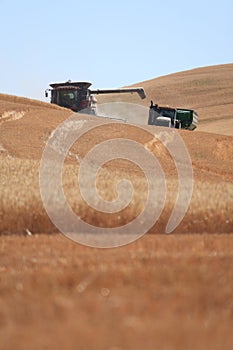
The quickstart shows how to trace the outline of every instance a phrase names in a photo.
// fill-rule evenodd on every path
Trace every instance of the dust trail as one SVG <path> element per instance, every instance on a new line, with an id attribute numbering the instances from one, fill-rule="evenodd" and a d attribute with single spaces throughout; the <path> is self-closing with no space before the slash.
<path id="1" fill-rule="evenodd" d="M 112 103 L 107 103 L 99 104 L 98 107 L 98 115 L 104 117 L 110 118 L 111 119 L 115 119 L 122 122 L 122 121 L 127 123 L 143 125 L 147 125 L 149 112 L 149 108 L 139 105 L 130 103 L 120 102 L 110 102 Z"/>

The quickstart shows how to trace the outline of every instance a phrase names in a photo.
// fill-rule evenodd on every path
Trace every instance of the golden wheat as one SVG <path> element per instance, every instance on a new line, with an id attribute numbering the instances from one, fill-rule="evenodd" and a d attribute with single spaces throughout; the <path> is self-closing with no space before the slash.
<path id="1" fill-rule="evenodd" d="M 13 158 L 9 156 L 1 156 L 0 161 L 1 174 L 0 183 L 0 233 L 24 233 L 26 229 L 32 232 L 53 232 L 57 230 L 50 221 L 44 209 L 40 194 L 39 183 L 39 161 L 21 159 Z M 112 227 L 123 225 L 133 219 L 143 211 L 147 196 L 147 183 L 143 177 L 125 171 L 108 169 L 102 169 L 98 177 L 97 186 L 100 195 L 106 200 L 112 200 L 116 199 L 116 185 L 119 180 L 123 178 L 127 178 L 132 181 L 134 192 L 132 203 L 126 209 L 119 213 L 108 215 L 96 211 L 88 206 L 82 199 L 77 183 L 77 166 L 68 164 L 64 166 L 63 177 L 63 188 L 69 203 L 75 212 L 89 223 L 95 225 Z M 196 180 L 194 184 L 194 189 L 190 207 L 183 221 L 176 232 L 232 232 L 233 186 L 230 182 L 223 182 L 217 183 L 205 181 L 205 182 Z M 177 191 L 177 181 L 170 177 L 167 179 L 168 191 L 164 211 L 159 221 L 151 230 L 151 232 L 161 232 L 170 215 L 175 202 Z"/>

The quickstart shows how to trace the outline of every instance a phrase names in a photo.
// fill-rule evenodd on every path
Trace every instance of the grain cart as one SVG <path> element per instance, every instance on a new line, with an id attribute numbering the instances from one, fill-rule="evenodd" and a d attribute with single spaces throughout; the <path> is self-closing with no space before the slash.
<path id="1" fill-rule="evenodd" d="M 179 108 L 163 107 L 159 106 L 151 101 L 151 105 L 149 111 L 148 125 L 152 125 L 161 126 L 173 128 L 193 130 L 197 127 L 198 119 L 198 114 L 194 110 L 188 109 Z"/>

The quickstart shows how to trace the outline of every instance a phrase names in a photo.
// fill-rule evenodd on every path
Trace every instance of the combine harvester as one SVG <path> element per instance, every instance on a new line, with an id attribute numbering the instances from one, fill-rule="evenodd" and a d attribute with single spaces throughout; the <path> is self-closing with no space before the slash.
<path id="1" fill-rule="evenodd" d="M 89 88 L 92 84 L 88 82 L 71 82 L 70 80 L 64 83 L 58 83 L 50 84 L 51 89 L 47 89 L 45 92 L 45 96 L 48 97 L 48 91 L 51 91 L 51 102 L 60 106 L 68 108 L 75 112 L 80 112 L 84 109 L 86 114 L 97 115 L 97 101 L 93 95 L 95 94 L 134 93 L 138 93 L 143 100 L 146 96 L 143 88 L 140 87 L 136 88 L 118 88 L 120 89 L 90 90 Z"/>
<path id="2" fill-rule="evenodd" d="M 137 93 L 142 99 L 147 98 L 143 87 L 130 88 L 126 88 L 94 90 L 89 89 L 92 84 L 88 82 L 72 82 L 70 80 L 64 83 L 56 83 L 50 84 L 50 88 L 45 90 L 45 96 L 48 97 L 48 92 L 51 91 L 51 98 L 50 102 L 59 106 L 68 108 L 75 112 L 84 112 L 84 113 L 97 116 L 97 99 L 92 95 L 99 94 L 110 94 L 133 93 Z M 165 127 L 193 130 L 197 127 L 198 119 L 198 114 L 193 110 L 176 108 L 178 109 L 167 107 L 160 107 L 152 101 L 149 111 L 148 125 L 162 126 Z"/>

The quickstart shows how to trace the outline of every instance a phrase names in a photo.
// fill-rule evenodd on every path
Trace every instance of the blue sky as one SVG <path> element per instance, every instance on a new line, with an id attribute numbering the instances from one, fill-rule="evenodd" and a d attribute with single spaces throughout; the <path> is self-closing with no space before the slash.
<path id="1" fill-rule="evenodd" d="M 180 0 L 165 0 L 159 1 L 153 0 L 135 1 L 129 0 L 107 1 L 103 0 L 95 1 L 77 1 L 41 0 L 37 1 L 27 0 L 16 1 L 0 0 L 1 53 L 0 58 L 0 92 L 44 100 L 44 91 L 48 86 L 50 82 L 58 82 L 70 79 L 93 82 L 93 88 L 112 88 L 131 84 L 175 72 L 205 66 L 233 62 L 233 0 L 212 1 L 198 0 L 192 2 Z"/>

